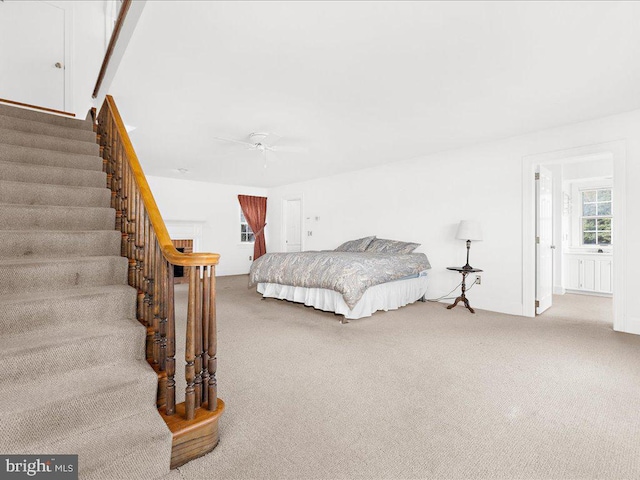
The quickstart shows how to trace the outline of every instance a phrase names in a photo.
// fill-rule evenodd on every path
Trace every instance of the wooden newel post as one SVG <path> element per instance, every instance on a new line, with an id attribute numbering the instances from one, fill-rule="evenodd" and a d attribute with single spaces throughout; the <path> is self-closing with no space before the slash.
<path id="1" fill-rule="evenodd" d="M 208 360 L 208 372 L 209 376 L 208 385 L 208 409 L 212 411 L 217 409 L 217 382 L 216 378 L 217 360 L 217 338 L 215 294 L 216 290 L 215 270 L 215 266 L 211 265 L 209 268 L 210 277 L 209 284 L 209 291 L 208 295 L 209 299 L 208 320 L 208 342 L 207 346 Z"/>

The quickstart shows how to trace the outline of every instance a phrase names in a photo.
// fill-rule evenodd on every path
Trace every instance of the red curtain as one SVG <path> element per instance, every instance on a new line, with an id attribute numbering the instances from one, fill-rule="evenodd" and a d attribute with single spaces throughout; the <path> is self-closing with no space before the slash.
<path id="1" fill-rule="evenodd" d="M 254 249 L 254 261 L 266 253 L 266 246 L 264 234 L 264 229 L 266 226 L 267 197 L 260 197 L 244 195 L 237 195 L 241 208 L 249 226 L 254 233 L 255 238 Z"/>

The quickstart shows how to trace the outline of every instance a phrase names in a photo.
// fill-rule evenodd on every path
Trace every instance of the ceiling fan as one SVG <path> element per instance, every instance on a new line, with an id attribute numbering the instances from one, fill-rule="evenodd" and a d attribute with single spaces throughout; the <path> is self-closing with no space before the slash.
<path id="1" fill-rule="evenodd" d="M 248 141 L 237 140 L 223 137 L 213 136 L 214 139 L 237 144 L 245 146 L 246 150 L 258 151 L 262 153 L 264 161 L 264 167 L 267 168 L 267 152 L 309 153 L 306 147 L 287 146 L 275 145 L 281 137 L 272 133 L 252 133 L 248 135 Z"/>

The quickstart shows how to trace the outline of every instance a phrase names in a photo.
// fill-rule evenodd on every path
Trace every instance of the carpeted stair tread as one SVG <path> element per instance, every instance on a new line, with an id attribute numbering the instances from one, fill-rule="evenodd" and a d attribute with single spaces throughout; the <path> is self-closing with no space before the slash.
<path id="1" fill-rule="evenodd" d="M 9 116 L 14 118 L 38 122 L 48 124 L 83 130 L 92 130 L 93 126 L 91 122 L 86 120 L 83 120 L 36 111 L 0 103 L 0 115 Z"/>
<path id="2" fill-rule="evenodd" d="M 19 384 L 31 382 L 35 379 L 70 371 L 80 371 L 100 361 L 114 363 L 114 359 L 124 362 L 145 359 L 145 336 L 146 328 L 136 320 L 130 320 L 127 325 L 123 322 L 108 322 L 104 324 L 95 320 L 88 319 L 84 329 L 77 325 L 51 326 L 34 335 L 32 331 L 0 336 L 0 361 L 2 365 L 2 377 L 0 377 L 0 389 L 17 387 Z"/>
<path id="3" fill-rule="evenodd" d="M 19 387 L 12 389 L 10 385 L 0 390 L 0 415 L 9 413 L 13 415 L 17 412 L 32 411 L 55 402 L 66 401 L 74 397 L 84 397 L 88 394 L 95 391 L 102 392 L 114 389 L 125 382 L 129 390 L 136 383 L 157 383 L 157 376 L 144 359 L 120 364 L 101 363 L 84 369 L 80 372 L 76 371 L 59 372 L 36 381 L 29 381 L 21 383 Z M 141 400 L 140 406 L 148 405 L 148 400 L 155 401 L 155 396 L 147 393 L 147 397 Z M 122 378 L 114 377 L 113 369 L 118 369 Z M 129 405 L 134 405 L 140 399 L 131 397 Z M 46 391 L 48 395 L 41 395 L 41 391 Z M 92 404 L 94 400 L 89 400 Z M 0 443 L 4 443 L 1 438 Z"/>
<path id="4" fill-rule="evenodd" d="M 77 206 L 104 207 L 110 207 L 111 193 L 107 188 L 76 186 L 46 185 L 38 183 L 8 181 L 0 180 L 0 203 L 7 203 L 29 205 Z"/>
<path id="5" fill-rule="evenodd" d="M 80 478 L 107 480 L 177 478 L 169 472 L 172 436 L 156 407 L 158 376 L 146 361 L 147 328 L 136 319 L 138 292 L 127 284 L 129 261 L 120 255 L 122 234 L 115 230 L 115 210 L 110 208 L 111 197 L 91 122 L 75 120 L 0 104 L 0 240 L 4 247 L 0 259 L 0 452 L 21 454 L 74 453 L 79 455 Z"/>
<path id="6" fill-rule="evenodd" d="M 55 229 L 62 230 L 102 230 L 113 229 L 115 224 L 115 209 L 103 207 L 88 207 L 9 204 L 0 204 L 0 229 L 16 229 L 51 230 Z"/>
<path id="7" fill-rule="evenodd" d="M 154 386 L 157 382 L 157 376 L 144 360 L 134 361 L 130 360 L 125 364 L 103 364 L 82 370 L 57 373 L 26 383 L 20 384 L 18 388 L 3 389 L 0 393 L 0 429 L 3 433 L 3 439 L 11 438 L 11 442 L 0 439 L 0 446 L 3 452 L 11 451 L 18 452 L 34 444 L 56 441 L 71 434 L 79 434 L 94 427 L 95 423 L 107 424 L 147 408 L 155 402 Z M 36 430 L 30 430 L 23 427 L 36 424 L 40 427 Z M 102 408 L 94 408 L 99 397 Z M 126 401 L 126 409 L 121 407 Z M 117 377 L 112 373 L 118 371 Z"/>
<path id="8" fill-rule="evenodd" d="M 34 183 L 41 185 L 66 185 L 71 186 L 104 187 L 106 184 L 106 173 L 95 170 L 86 170 L 70 168 L 11 162 L 0 160 L 0 178 L 7 181 Z"/>
<path id="9" fill-rule="evenodd" d="M 4 128 L 0 128 L 0 142 L 8 144 L 48 150 L 89 155 L 99 155 L 99 147 L 95 141 L 82 141 L 63 138 L 47 135 L 37 134 L 9 129 Z"/>
<path id="10" fill-rule="evenodd" d="M 54 257 L 59 256 L 73 257 L 92 256 L 115 256 L 120 255 L 121 247 L 121 233 L 114 230 L 66 231 L 18 230 L 13 231 L 5 230 L 0 230 L 0 244 L 4 246 L 0 251 L 0 258 Z"/>
<path id="11" fill-rule="evenodd" d="M 151 480 L 168 474 L 171 451 L 171 434 L 154 407 L 111 423 L 99 426 L 93 430 L 63 439 L 51 446 L 53 453 L 75 452 L 82 451 L 79 457 L 80 477 L 84 480 Z"/>
<path id="12" fill-rule="evenodd" d="M 27 296 L 22 293 L 0 295 L 0 330 L 3 335 L 29 331 L 41 330 L 52 324 L 62 326 L 69 324 L 86 326 L 103 318 L 110 318 L 114 321 L 127 323 L 136 317 L 136 290 L 127 285 L 103 285 L 105 286 L 34 292 Z"/>
<path id="13" fill-rule="evenodd" d="M 96 134 L 91 130 L 73 128 L 37 121 L 18 118 L 10 116 L 4 115 L 0 112 L 0 128 L 5 129 L 9 129 L 28 133 L 32 133 L 87 142 L 91 142 L 96 143 Z"/>
<path id="14" fill-rule="evenodd" d="M 7 258 L 0 259 L 0 295 L 22 292 L 26 293 L 47 290 L 60 290 L 108 285 L 126 285 L 127 277 L 128 259 L 118 256 L 96 256 L 71 258 L 53 257 Z"/>
<path id="15" fill-rule="evenodd" d="M 171 435 L 168 429 L 164 432 L 161 425 L 151 424 L 154 415 L 150 412 L 147 416 L 146 431 L 139 430 L 144 424 L 142 419 L 139 425 L 129 425 L 126 432 L 121 431 L 121 435 L 127 435 L 127 447 L 111 440 L 113 445 L 111 455 L 107 455 L 104 450 L 100 451 L 101 455 L 92 457 L 84 465 L 80 461 L 80 470 L 83 480 L 121 480 L 125 479 L 148 480 L 158 479 L 159 477 L 166 478 L 170 463 L 167 459 L 171 459 Z"/>
<path id="16" fill-rule="evenodd" d="M 103 160 L 99 156 L 92 154 L 83 154 L 64 152 L 26 146 L 15 145 L 0 143 L 0 161 L 58 167 L 73 168 L 84 170 L 92 170 L 102 172 L 103 166 Z"/>

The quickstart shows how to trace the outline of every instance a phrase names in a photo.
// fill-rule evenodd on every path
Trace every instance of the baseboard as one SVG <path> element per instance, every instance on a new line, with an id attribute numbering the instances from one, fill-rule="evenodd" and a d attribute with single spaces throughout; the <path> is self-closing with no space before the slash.
<path id="1" fill-rule="evenodd" d="M 613 297 L 613 294 L 607 293 L 596 292 L 577 290 L 566 289 L 564 293 L 573 294 L 591 296 L 607 297 L 609 298 Z"/>
<path id="2" fill-rule="evenodd" d="M 631 334 L 640 335 L 640 318 L 627 317 L 624 323 L 624 330 L 622 330 L 623 333 L 627 333 Z"/>
<path id="3" fill-rule="evenodd" d="M 556 295 L 563 295 L 566 293 L 566 289 L 564 287 L 560 286 L 554 286 L 553 289 L 553 294 Z"/>

